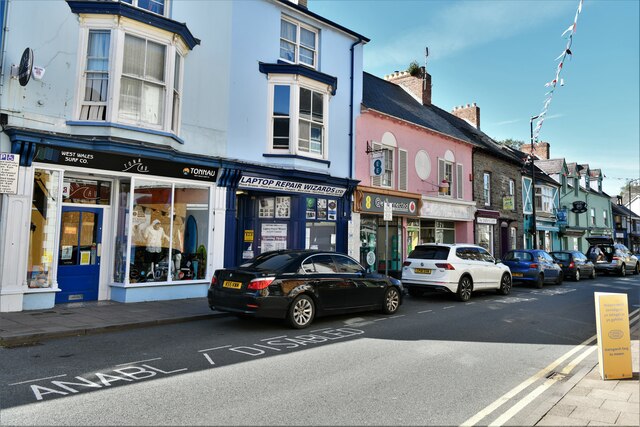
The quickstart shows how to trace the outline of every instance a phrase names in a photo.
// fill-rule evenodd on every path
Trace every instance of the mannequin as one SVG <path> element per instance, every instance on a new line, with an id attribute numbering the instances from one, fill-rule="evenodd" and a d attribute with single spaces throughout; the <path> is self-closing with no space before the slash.
<path id="1" fill-rule="evenodd" d="M 147 262 L 151 262 L 150 271 L 153 275 L 154 272 L 154 264 L 157 264 L 160 260 L 161 256 L 163 239 L 169 241 L 169 237 L 161 226 L 159 219 L 152 220 L 151 226 L 146 227 L 142 233 L 146 243 L 146 256 Z"/>

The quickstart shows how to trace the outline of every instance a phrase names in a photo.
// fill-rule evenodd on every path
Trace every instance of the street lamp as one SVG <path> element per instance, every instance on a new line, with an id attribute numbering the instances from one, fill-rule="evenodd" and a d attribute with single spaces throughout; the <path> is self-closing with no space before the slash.
<path id="1" fill-rule="evenodd" d="M 535 195 L 536 197 L 535 188 L 535 179 L 534 152 L 533 123 L 535 119 L 539 118 L 539 114 L 530 118 L 530 145 L 531 149 L 530 156 L 532 184 L 531 190 L 532 196 L 532 219 L 533 241 L 533 249 L 537 249 L 537 229 L 536 216 Z"/>

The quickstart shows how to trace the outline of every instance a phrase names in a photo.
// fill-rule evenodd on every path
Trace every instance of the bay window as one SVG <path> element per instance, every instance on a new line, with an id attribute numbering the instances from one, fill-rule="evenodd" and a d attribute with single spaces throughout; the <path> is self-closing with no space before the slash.
<path id="1" fill-rule="evenodd" d="M 550 213 L 554 213 L 554 192 L 553 188 L 547 187 L 535 187 L 535 197 L 536 209 L 542 212 Z"/>
<path id="2" fill-rule="evenodd" d="M 168 8 L 166 7 L 166 3 L 168 3 L 168 0 L 120 0 L 124 3 L 127 3 L 139 8 L 144 9 L 153 13 L 160 15 L 165 16 L 165 12 Z"/>

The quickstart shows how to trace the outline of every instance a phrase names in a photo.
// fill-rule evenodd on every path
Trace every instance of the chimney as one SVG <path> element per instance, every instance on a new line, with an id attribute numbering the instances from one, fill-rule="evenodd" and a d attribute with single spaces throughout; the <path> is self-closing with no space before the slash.
<path id="1" fill-rule="evenodd" d="M 307 0 L 298 0 L 297 3 L 300 6 L 306 8 L 308 8 L 307 4 Z"/>
<path id="2" fill-rule="evenodd" d="M 417 73 L 412 74 L 406 71 L 399 72 L 397 71 L 391 74 L 385 76 L 385 81 L 386 80 L 400 86 L 413 96 L 424 105 L 427 106 L 431 105 L 431 92 L 432 88 L 431 79 L 431 75 L 427 73 L 425 67 L 422 65 Z"/>
<path id="3" fill-rule="evenodd" d="M 472 105 L 468 104 L 465 106 L 456 107 L 452 110 L 452 114 L 468 122 L 476 128 L 480 130 L 480 111 L 475 102 Z"/>
<path id="4" fill-rule="evenodd" d="M 533 153 L 538 159 L 546 160 L 550 159 L 550 144 L 547 142 L 538 142 L 540 143 L 534 144 Z M 521 146 L 520 151 L 527 153 L 531 153 L 531 144 L 525 144 Z"/>

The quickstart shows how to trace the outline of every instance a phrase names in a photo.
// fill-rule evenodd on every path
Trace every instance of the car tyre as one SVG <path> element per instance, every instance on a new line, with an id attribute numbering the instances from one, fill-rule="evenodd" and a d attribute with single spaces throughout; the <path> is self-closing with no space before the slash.
<path id="1" fill-rule="evenodd" d="M 470 299 L 473 288 L 473 284 L 470 276 L 464 275 L 459 281 L 458 288 L 456 294 L 459 301 L 465 302 Z"/>
<path id="2" fill-rule="evenodd" d="M 510 275 L 505 273 L 502 277 L 500 282 L 500 286 L 497 292 L 501 295 L 505 296 L 510 294 L 512 286 L 512 281 Z"/>
<path id="3" fill-rule="evenodd" d="M 398 289 L 394 286 L 388 289 L 385 293 L 383 304 L 383 313 L 388 315 L 393 314 L 397 311 L 400 305 L 400 293 Z"/>
<path id="4" fill-rule="evenodd" d="M 419 297 L 423 296 L 424 292 L 422 290 L 414 288 L 410 287 L 412 288 L 408 288 L 408 292 L 410 296 L 415 297 Z"/>
<path id="5" fill-rule="evenodd" d="M 623 263 L 622 265 L 619 273 L 620 276 L 625 277 L 626 275 L 626 267 Z"/>
<path id="6" fill-rule="evenodd" d="M 578 269 L 577 268 L 574 275 L 574 279 L 577 283 L 580 279 L 580 270 Z"/>
<path id="7" fill-rule="evenodd" d="M 315 304 L 311 297 L 307 295 L 301 295 L 295 298 L 288 311 L 287 318 L 291 326 L 296 329 L 301 329 L 305 328 L 311 324 L 315 316 Z"/>
<path id="8" fill-rule="evenodd" d="M 557 285 L 561 285 L 564 279 L 564 275 L 561 271 L 555 283 Z"/>
<path id="9" fill-rule="evenodd" d="M 640 274 L 640 268 L 639 263 L 636 263 L 633 273 L 635 275 L 636 275 Z"/>
<path id="10" fill-rule="evenodd" d="M 590 279 L 594 279 L 598 276 L 597 275 L 595 268 L 593 268 L 590 276 Z"/>
<path id="11" fill-rule="evenodd" d="M 535 285 L 537 286 L 535 287 L 539 289 L 543 288 L 544 284 L 544 277 L 541 273 L 537 278 Z"/>

